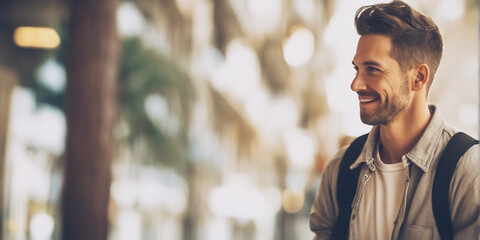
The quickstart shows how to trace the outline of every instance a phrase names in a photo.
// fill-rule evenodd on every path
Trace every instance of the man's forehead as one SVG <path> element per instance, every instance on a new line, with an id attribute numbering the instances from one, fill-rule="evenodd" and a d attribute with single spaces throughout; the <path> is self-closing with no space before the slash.
<path id="1" fill-rule="evenodd" d="M 363 65 L 382 65 L 382 62 L 393 60 L 390 55 L 392 44 L 391 37 L 385 35 L 377 34 L 369 34 L 367 35 L 362 35 L 359 40 L 357 45 L 357 49 L 352 63 L 356 65 L 362 64 Z"/>

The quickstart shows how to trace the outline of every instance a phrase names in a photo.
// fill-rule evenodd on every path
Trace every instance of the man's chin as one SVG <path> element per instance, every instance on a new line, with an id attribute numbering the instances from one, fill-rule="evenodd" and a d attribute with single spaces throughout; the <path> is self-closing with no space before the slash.
<path id="1" fill-rule="evenodd" d="M 377 125 L 382 123 L 373 117 L 375 116 L 373 116 L 369 115 L 371 114 L 361 113 L 360 116 L 362 122 L 367 125 L 373 125 L 371 126 Z"/>
<path id="2" fill-rule="evenodd" d="M 373 122 L 368 120 L 366 120 L 362 119 L 362 122 L 367 125 L 372 125 L 370 126 L 378 125 Z"/>

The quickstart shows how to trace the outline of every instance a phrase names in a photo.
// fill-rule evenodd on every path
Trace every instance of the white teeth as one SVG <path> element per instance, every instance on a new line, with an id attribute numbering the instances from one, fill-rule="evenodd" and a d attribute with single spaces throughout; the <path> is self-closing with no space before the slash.
<path id="1" fill-rule="evenodd" d="M 359 99 L 361 103 L 366 103 L 371 102 L 377 99 L 375 98 L 373 99 Z"/>

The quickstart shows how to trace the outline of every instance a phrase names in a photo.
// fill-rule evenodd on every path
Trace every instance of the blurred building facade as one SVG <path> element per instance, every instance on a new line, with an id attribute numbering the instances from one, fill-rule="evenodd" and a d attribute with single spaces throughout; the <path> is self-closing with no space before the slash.
<path id="1" fill-rule="evenodd" d="M 119 73 L 119 111 L 115 134 L 118 143 L 112 169 L 111 199 L 109 206 L 109 239 L 233 239 L 309 239 L 308 214 L 323 167 L 338 148 L 341 140 L 367 132 L 370 127 L 360 124 L 356 96 L 348 87 L 354 75 L 351 63 L 357 39 L 352 18 L 359 6 L 379 1 L 251 0 L 170 0 L 162 1 L 136 0 L 118 2 L 117 22 L 122 49 Z M 63 156 L 66 127 L 63 107 L 66 79 L 65 45 L 68 41 L 69 1 L 54 0 L 36 1 L 2 1 L 0 7 L 0 49 L 5 53 L 0 59 L 0 158 L 3 168 L 3 239 L 59 239 L 61 235 L 60 204 L 64 161 L 69 161 Z M 478 1 L 416 0 L 409 3 L 434 19 L 444 35 L 445 53 L 430 94 L 430 102 L 437 104 L 447 121 L 478 138 Z M 62 40 L 61 46 L 51 49 L 27 48 L 16 45 L 13 35 L 17 27 L 34 25 L 54 28 Z"/>

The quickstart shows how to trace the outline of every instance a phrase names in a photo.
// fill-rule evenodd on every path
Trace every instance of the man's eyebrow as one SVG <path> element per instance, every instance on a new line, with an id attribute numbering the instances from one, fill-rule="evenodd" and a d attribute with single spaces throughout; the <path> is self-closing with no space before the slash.
<path id="1" fill-rule="evenodd" d="M 369 66 L 371 65 L 380 67 L 382 65 L 377 62 L 373 61 L 365 61 L 361 64 L 368 66 Z"/>
<path id="2" fill-rule="evenodd" d="M 361 63 L 363 64 L 361 65 L 368 66 L 374 66 L 381 67 L 383 66 L 379 63 L 375 61 L 365 61 Z M 353 60 L 352 63 L 356 68 L 357 66 Z"/>

